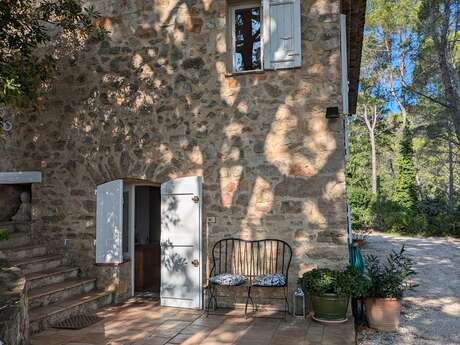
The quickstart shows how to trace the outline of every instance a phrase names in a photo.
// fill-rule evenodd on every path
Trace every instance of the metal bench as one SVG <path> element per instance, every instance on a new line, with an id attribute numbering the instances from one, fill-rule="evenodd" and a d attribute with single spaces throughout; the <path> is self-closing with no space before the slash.
<path id="1" fill-rule="evenodd" d="M 245 316 L 247 312 L 248 303 L 251 302 L 254 310 L 258 310 L 251 295 L 252 290 L 259 288 L 282 288 L 284 294 L 285 312 L 289 313 L 289 304 L 287 296 L 288 280 L 288 274 L 290 265 L 292 258 L 292 249 L 289 244 L 284 241 L 276 239 L 252 240 L 244 240 L 236 238 L 226 238 L 215 243 L 212 250 L 212 267 L 208 281 L 209 297 L 206 310 L 208 314 L 212 303 L 214 303 L 214 308 L 218 308 L 216 290 L 218 286 L 224 286 L 228 287 L 243 286 L 247 287 L 247 292 L 245 308 Z"/>

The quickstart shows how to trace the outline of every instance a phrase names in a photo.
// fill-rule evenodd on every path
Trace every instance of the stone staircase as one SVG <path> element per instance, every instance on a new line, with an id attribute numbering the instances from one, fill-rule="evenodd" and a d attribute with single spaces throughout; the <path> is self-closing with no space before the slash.
<path id="1" fill-rule="evenodd" d="M 28 296 L 30 331 L 36 333 L 49 327 L 52 323 L 63 320 L 78 313 L 92 311 L 102 306 L 112 302 L 112 295 L 108 292 L 96 290 L 96 278 L 84 278 L 80 276 L 80 269 L 70 264 L 67 258 L 62 255 L 50 253 L 46 245 L 34 243 L 25 233 L 13 233 L 8 240 L 0 242 L 0 252 L 11 264 L 20 268 L 26 277 Z"/>

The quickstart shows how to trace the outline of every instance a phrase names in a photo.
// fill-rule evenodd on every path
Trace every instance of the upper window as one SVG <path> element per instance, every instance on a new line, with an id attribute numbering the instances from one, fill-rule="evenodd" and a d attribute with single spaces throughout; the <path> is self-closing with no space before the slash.
<path id="1" fill-rule="evenodd" d="M 232 24 L 233 56 L 233 63 L 234 71 L 238 72 L 254 70 L 261 70 L 262 66 L 262 58 L 261 54 L 262 50 L 261 33 L 261 6 L 242 5 L 244 6 L 234 6 L 232 13 L 233 25 Z"/>
<path id="2" fill-rule="evenodd" d="M 237 4 L 229 5 L 229 25 L 231 44 L 231 68 L 233 72 L 257 71 L 271 69 L 292 68 L 301 66 L 300 17 L 300 0 L 262 0 L 258 2 L 240 0 Z"/>

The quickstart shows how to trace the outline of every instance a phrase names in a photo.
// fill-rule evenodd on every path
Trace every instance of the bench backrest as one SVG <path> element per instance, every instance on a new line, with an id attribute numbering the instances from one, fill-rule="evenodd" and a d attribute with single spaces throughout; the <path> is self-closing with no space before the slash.
<path id="1" fill-rule="evenodd" d="M 244 240 L 236 238 L 228 238 L 217 241 L 213 247 L 212 254 L 213 266 L 210 274 L 211 276 L 225 273 L 245 275 L 251 279 L 260 275 L 281 273 L 287 276 L 292 258 L 292 250 L 289 244 L 284 241 L 276 239 L 252 240 Z"/>

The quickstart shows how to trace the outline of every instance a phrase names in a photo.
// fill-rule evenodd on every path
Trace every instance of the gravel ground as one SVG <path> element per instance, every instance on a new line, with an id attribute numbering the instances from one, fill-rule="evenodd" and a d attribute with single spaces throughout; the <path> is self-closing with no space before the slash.
<path id="1" fill-rule="evenodd" d="M 440 238 L 421 238 L 394 236 L 379 233 L 375 233 L 370 236 L 363 251 L 363 255 L 372 253 L 380 256 L 389 252 L 393 249 L 398 250 L 404 243 L 408 252 L 414 259 L 416 275 L 413 280 L 418 286 L 415 291 L 408 292 L 402 301 L 401 324 L 398 332 L 380 332 L 369 329 L 361 329 L 358 334 L 358 345 L 381 345 L 385 344 L 406 345 L 460 345 L 460 240 Z"/>

